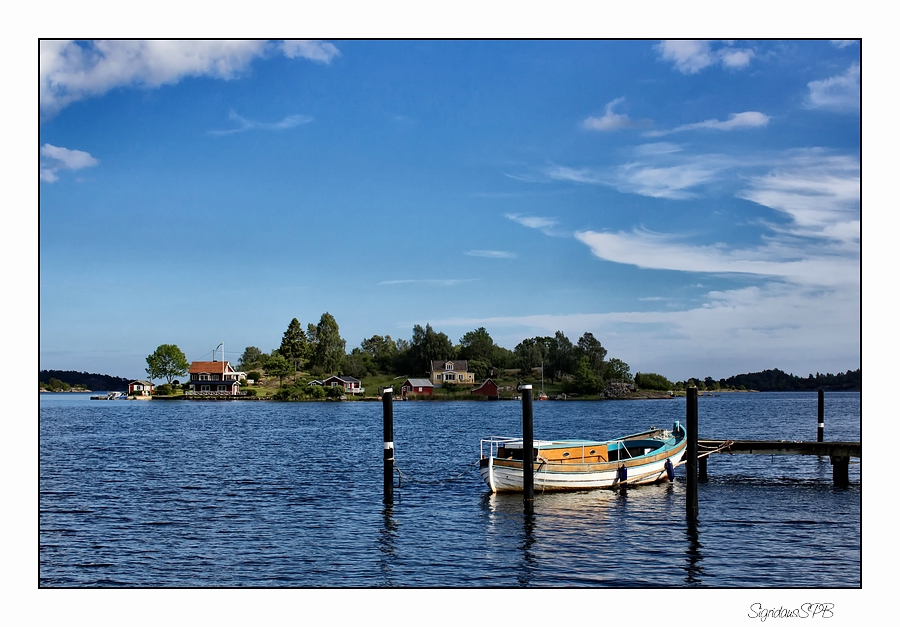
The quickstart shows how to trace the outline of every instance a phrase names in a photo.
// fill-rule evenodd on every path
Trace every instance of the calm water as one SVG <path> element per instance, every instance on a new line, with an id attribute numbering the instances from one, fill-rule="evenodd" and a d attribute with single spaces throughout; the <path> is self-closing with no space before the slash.
<path id="1" fill-rule="evenodd" d="M 481 437 L 521 434 L 521 405 L 516 402 L 411 402 L 394 404 L 396 460 L 404 477 L 389 508 L 383 504 L 381 403 L 158 402 L 90 401 L 88 395 L 60 394 L 40 396 L 40 586 L 45 587 L 235 587 L 562 587 L 860 587 L 861 495 L 860 464 L 852 459 L 849 488 L 834 488 L 828 458 L 713 455 L 709 462 L 709 481 L 699 487 L 700 518 L 690 525 L 686 519 L 683 466 L 672 484 L 635 488 L 621 494 L 606 491 L 536 495 L 534 517 L 524 517 L 521 495 L 491 495 L 476 472 Z M 700 438 L 816 439 L 816 393 L 758 393 L 699 398 Z M 535 437 L 612 437 L 684 420 L 685 399 L 647 401 L 547 402 L 534 404 Z M 860 440 L 860 393 L 826 393 L 825 440 Z"/>

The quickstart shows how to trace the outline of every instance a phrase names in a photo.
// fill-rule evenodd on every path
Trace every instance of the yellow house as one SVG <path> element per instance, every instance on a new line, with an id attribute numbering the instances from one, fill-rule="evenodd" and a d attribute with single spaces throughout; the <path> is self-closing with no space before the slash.
<path id="1" fill-rule="evenodd" d="M 432 360 L 430 380 L 434 385 L 439 386 L 445 383 L 449 383 L 461 385 L 475 385 L 474 374 L 467 371 L 467 360 Z"/>

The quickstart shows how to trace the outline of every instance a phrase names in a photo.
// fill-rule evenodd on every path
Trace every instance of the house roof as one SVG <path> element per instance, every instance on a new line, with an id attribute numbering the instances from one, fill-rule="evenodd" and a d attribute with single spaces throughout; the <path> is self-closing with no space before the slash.
<path id="1" fill-rule="evenodd" d="M 432 382 L 428 379 L 414 378 L 410 378 L 412 379 L 407 379 L 404 385 L 407 383 L 411 386 L 416 387 L 433 387 Z"/>
<path id="2" fill-rule="evenodd" d="M 431 360 L 431 371 L 444 371 L 447 363 L 453 363 L 453 371 L 467 371 L 467 360 Z"/>
<path id="3" fill-rule="evenodd" d="M 139 384 L 146 385 L 151 385 L 153 384 L 149 381 L 143 380 L 134 380 L 129 383 L 129 385 Z"/>
<path id="4" fill-rule="evenodd" d="M 352 383 L 358 383 L 361 381 L 351 376 L 343 375 L 345 376 L 332 375 L 323 381 L 326 382 L 335 379 L 345 382 Z"/>
<path id="5" fill-rule="evenodd" d="M 198 373 L 217 373 L 234 372 L 234 371 L 229 362 L 215 361 L 193 361 L 190 367 L 189 374 Z"/>
<path id="6" fill-rule="evenodd" d="M 483 390 L 492 389 L 496 391 L 498 387 L 489 377 L 479 386 L 475 388 L 470 391 L 472 393 L 478 393 Z"/>

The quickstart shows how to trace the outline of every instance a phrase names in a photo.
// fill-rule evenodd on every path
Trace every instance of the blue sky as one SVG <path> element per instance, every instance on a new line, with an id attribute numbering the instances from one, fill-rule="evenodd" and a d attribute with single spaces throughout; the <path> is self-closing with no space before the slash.
<path id="1" fill-rule="evenodd" d="M 415 40 L 72 42 L 59 40 L 40 44 L 40 368 L 85 370 L 129 377 L 143 376 L 146 356 L 162 343 L 176 343 L 190 359 L 202 359 L 224 340 L 228 358 L 235 362 L 245 346 L 274 349 L 291 319 L 315 323 L 325 310 L 335 316 L 349 349 L 375 334 L 409 339 L 414 324 L 430 324 L 456 342 L 465 332 L 484 325 L 496 342 L 511 349 L 524 338 L 564 331 L 573 341 L 589 330 L 634 372 L 659 372 L 674 380 L 779 368 L 800 375 L 860 368 L 860 46 L 858 41 L 807 40 L 793 41 L 465 41 Z"/>

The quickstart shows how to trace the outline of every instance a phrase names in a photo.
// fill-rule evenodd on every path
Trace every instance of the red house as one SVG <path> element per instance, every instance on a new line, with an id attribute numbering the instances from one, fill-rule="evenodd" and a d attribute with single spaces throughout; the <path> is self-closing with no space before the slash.
<path id="1" fill-rule="evenodd" d="M 433 396 L 434 387 L 432 383 L 429 379 L 424 379 L 416 378 L 414 379 L 407 379 L 401 387 L 401 397 L 421 395 L 426 396 Z"/>
<path id="2" fill-rule="evenodd" d="M 490 379 L 488 379 L 475 389 L 471 390 L 471 394 L 476 395 L 481 395 L 486 397 L 489 399 L 499 399 L 499 387 Z"/>
<path id="3" fill-rule="evenodd" d="M 343 376 L 334 375 L 321 382 L 312 382 L 309 384 L 319 384 L 328 387 L 333 387 L 342 386 L 347 394 L 362 394 L 365 390 L 361 385 L 361 381 L 354 377 L 345 375 Z"/>

